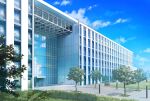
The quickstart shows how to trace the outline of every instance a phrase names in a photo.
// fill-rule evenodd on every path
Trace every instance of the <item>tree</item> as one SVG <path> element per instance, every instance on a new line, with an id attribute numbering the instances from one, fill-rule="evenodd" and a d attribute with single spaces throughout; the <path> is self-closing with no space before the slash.
<path id="1" fill-rule="evenodd" d="M 136 81 L 138 85 L 137 90 L 139 90 L 139 85 L 141 81 L 146 80 L 146 77 L 144 73 L 143 69 L 138 69 L 134 71 L 134 77 L 135 83 Z"/>
<path id="2" fill-rule="evenodd" d="M 75 91 L 77 91 L 77 84 L 82 81 L 82 76 L 84 76 L 84 71 L 78 67 L 73 67 L 75 68 L 71 68 L 68 75 L 68 80 L 71 80 L 75 81 Z"/>
<path id="3" fill-rule="evenodd" d="M 101 75 L 100 71 L 96 69 L 97 70 L 92 71 L 91 73 L 91 77 L 95 82 L 95 87 L 96 89 L 96 85 L 98 81 L 99 80 L 100 80 L 102 75 Z"/>
<path id="4" fill-rule="evenodd" d="M 123 65 L 124 66 L 120 66 L 120 68 L 113 70 L 113 77 L 114 79 L 120 81 L 118 82 L 123 82 L 124 86 L 124 96 L 126 96 L 126 85 L 132 82 L 133 78 L 131 77 L 133 77 L 133 73 L 130 68 L 131 67 L 127 67 Z"/>
<path id="5" fill-rule="evenodd" d="M 13 46 L 14 45 L 5 45 L 5 38 L 4 36 L 0 36 L 0 92 L 5 92 L 11 94 L 17 94 L 14 92 L 14 88 L 15 90 L 17 86 L 14 80 L 15 79 L 22 76 L 21 74 L 25 71 L 23 70 L 26 70 L 26 67 L 24 65 L 19 67 L 19 68 L 15 65 L 12 63 L 16 62 L 20 62 L 22 58 L 23 55 L 19 55 L 15 53 Z"/>

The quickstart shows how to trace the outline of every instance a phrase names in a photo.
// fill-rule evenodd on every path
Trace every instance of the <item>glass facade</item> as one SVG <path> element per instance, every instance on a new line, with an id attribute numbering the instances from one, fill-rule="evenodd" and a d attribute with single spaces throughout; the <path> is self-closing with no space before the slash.
<path id="1" fill-rule="evenodd" d="M 30 15 L 32 12 L 32 0 L 29 0 L 28 11 Z"/>
<path id="2" fill-rule="evenodd" d="M 15 8 L 19 8 L 20 10 L 21 6 L 21 0 L 14 0 L 14 4 Z"/>
<path id="3" fill-rule="evenodd" d="M 21 51 L 20 45 L 15 44 L 14 47 L 14 51 L 15 49 L 16 54 L 20 54 L 21 53 L 20 49 Z"/>
<path id="4" fill-rule="evenodd" d="M 15 10 L 14 13 L 15 17 L 14 15 L 14 20 L 16 24 L 21 24 L 21 12 L 17 10 Z"/>
<path id="5" fill-rule="evenodd" d="M 132 65 L 132 52 L 123 47 L 109 39 L 98 33 L 93 30 L 88 29 L 88 28 L 81 24 L 80 27 L 80 56 L 79 60 L 80 59 L 81 68 L 84 69 L 85 74 L 84 79 L 83 85 L 84 84 L 90 84 L 95 82 L 90 78 L 89 77 L 90 73 L 88 72 L 97 69 L 102 72 L 100 73 L 111 81 L 112 75 L 112 70 L 117 68 L 121 65 L 133 66 Z M 122 50 L 120 51 L 119 52 L 119 47 Z M 87 30 L 89 31 L 86 31 Z M 84 64 L 81 64 L 82 63 Z"/>
<path id="6" fill-rule="evenodd" d="M 28 41 L 30 45 L 32 42 L 32 31 L 28 31 Z"/>
<path id="7" fill-rule="evenodd" d="M 32 28 L 32 16 L 29 16 L 28 20 L 28 24 L 29 28 Z"/>
<path id="8" fill-rule="evenodd" d="M 56 65 L 57 67 L 56 63 L 57 65 L 56 61 L 57 63 L 56 59 L 58 58 L 56 58 L 57 52 L 56 50 L 57 40 L 56 38 L 52 39 L 49 37 L 45 35 L 43 35 L 39 33 L 40 34 L 35 34 L 34 39 L 35 42 L 34 47 L 34 64 L 35 62 L 34 66 L 36 67 L 35 72 L 35 77 L 36 75 L 35 82 L 35 86 L 44 86 L 48 85 L 47 86 L 52 84 L 56 84 L 57 80 L 57 70 Z"/>
<path id="9" fill-rule="evenodd" d="M 5 5 L 4 5 L 0 3 L 0 19 L 5 19 L 6 17 L 6 9 Z"/>
<path id="10" fill-rule="evenodd" d="M 6 3 L 5 2 L 7 1 L 5 0 L 0 0 L 0 2 Z"/>
<path id="11" fill-rule="evenodd" d="M 0 21 L 0 35 L 5 35 L 5 24 Z"/>
<path id="12" fill-rule="evenodd" d="M 15 25 L 14 32 L 15 40 L 21 40 L 21 31 L 20 27 L 16 27 Z"/>

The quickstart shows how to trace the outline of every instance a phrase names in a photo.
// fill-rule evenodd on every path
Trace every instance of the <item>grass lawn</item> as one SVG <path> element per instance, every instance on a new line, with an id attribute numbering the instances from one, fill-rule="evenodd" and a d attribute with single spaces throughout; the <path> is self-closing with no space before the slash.
<path id="1" fill-rule="evenodd" d="M 136 83 L 134 84 L 132 84 L 126 85 L 127 88 L 136 90 L 138 88 L 138 84 Z M 146 83 L 147 82 L 143 81 L 142 82 L 141 81 L 139 85 L 140 89 L 145 89 L 146 87 Z M 123 83 L 119 83 L 118 86 L 118 88 L 123 88 Z M 116 87 L 116 83 L 112 83 L 110 84 L 112 87 Z M 148 81 L 148 89 L 150 89 L 150 81 Z"/>
<path id="2" fill-rule="evenodd" d="M 27 91 L 25 92 L 19 92 L 18 91 L 19 95 L 18 97 L 14 97 L 14 96 L 3 93 L 0 93 L 0 101 L 135 101 L 133 100 L 120 99 L 109 97 L 105 97 L 101 96 L 99 97 L 95 95 L 89 94 L 71 92 L 55 91 Z"/>

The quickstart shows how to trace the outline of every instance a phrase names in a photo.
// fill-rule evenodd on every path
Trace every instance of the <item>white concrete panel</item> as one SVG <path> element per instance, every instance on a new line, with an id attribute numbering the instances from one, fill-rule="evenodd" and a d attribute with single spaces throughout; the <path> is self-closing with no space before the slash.
<path id="1" fill-rule="evenodd" d="M 13 44 L 14 46 L 14 7 L 13 3 L 14 5 L 14 0 L 6 0 L 6 44 L 8 45 Z"/>
<path id="2" fill-rule="evenodd" d="M 34 16 L 32 19 L 32 59 L 33 57 L 32 64 L 32 90 L 34 90 Z M 32 0 L 32 15 L 34 15 L 34 2 L 36 1 Z"/>
<path id="3" fill-rule="evenodd" d="M 23 76 L 21 82 L 21 90 L 28 90 L 28 0 L 21 0 L 21 54 L 22 54 L 24 55 L 22 60 L 21 63 L 21 64 L 26 66 L 27 68 L 25 72 L 24 71 Z"/>

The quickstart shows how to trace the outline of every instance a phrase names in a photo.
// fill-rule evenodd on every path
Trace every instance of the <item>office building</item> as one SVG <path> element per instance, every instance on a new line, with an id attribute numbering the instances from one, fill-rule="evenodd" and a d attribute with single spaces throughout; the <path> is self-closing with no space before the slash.
<path id="1" fill-rule="evenodd" d="M 112 70 L 117 68 L 122 65 L 132 66 L 132 58 L 133 52 L 122 46 L 98 32 L 93 29 L 82 23 L 78 20 L 71 17 L 49 4 L 42 0 L 0 0 L 0 35 L 4 34 L 6 37 L 6 44 L 8 45 L 13 44 L 15 49 L 16 53 L 25 55 L 20 62 L 14 63 L 18 66 L 23 64 L 27 66 L 27 70 L 23 73 L 23 77 L 21 79 L 17 79 L 18 85 L 21 85 L 21 90 L 26 90 L 31 87 L 32 89 L 40 87 L 62 84 L 64 85 L 69 84 L 73 84 L 73 81 L 69 81 L 67 78 L 68 73 L 70 68 L 74 67 L 78 67 L 83 69 L 85 73 L 84 80 L 81 85 L 93 84 L 94 82 L 90 77 L 90 71 L 97 69 L 102 72 L 100 73 L 104 76 L 111 80 L 112 76 Z"/>

